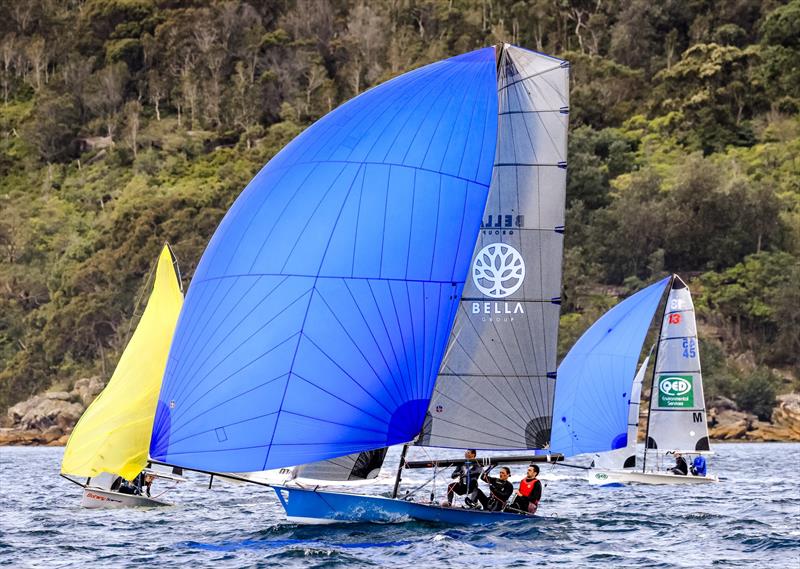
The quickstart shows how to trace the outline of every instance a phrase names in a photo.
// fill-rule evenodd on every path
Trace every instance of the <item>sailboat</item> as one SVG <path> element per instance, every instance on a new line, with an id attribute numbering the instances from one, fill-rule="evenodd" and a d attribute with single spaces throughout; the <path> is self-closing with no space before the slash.
<path id="1" fill-rule="evenodd" d="M 710 454 L 694 310 L 689 289 L 679 276 L 674 275 L 637 293 L 613 308 L 588 329 L 566 356 L 560 367 L 555 406 L 556 425 L 553 432 L 553 449 L 568 456 L 595 452 L 594 467 L 589 472 L 589 483 L 603 485 L 633 482 L 648 484 L 699 484 L 718 481 L 717 477 L 703 473 L 688 476 L 673 474 L 664 462 L 678 453 L 690 457 Z M 631 379 L 649 326 L 666 287 L 669 291 L 661 323 L 653 370 L 647 437 L 644 459 L 638 470 L 635 453 L 638 428 L 638 412 L 642 381 L 649 362 L 648 354 L 635 377 Z"/>
<path id="2" fill-rule="evenodd" d="M 337 108 L 300 134 L 258 173 L 228 211 L 201 258 L 176 329 L 155 418 L 150 455 L 160 463 L 211 473 L 251 473 L 334 460 L 404 444 L 403 459 L 391 496 L 372 496 L 331 492 L 289 484 L 274 487 L 289 519 L 306 522 L 430 520 L 454 523 L 481 523 L 519 516 L 515 514 L 463 510 L 397 498 L 408 445 L 528 452 L 513 459 L 524 462 L 558 459 L 541 451 L 549 441 L 555 380 L 564 221 L 568 103 L 568 62 L 508 45 L 480 49 L 414 70 L 376 87 Z"/>
<path id="3" fill-rule="evenodd" d="M 119 486 L 123 481 L 132 481 L 141 474 L 174 481 L 183 480 L 178 476 L 147 468 L 149 443 L 161 381 L 166 366 L 169 347 L 183 300 L 180 278 L 175 270 L 177 265 L 169 245 L 164 245 L 159 257 L 152 292 L 138 325 L 124 351 L 110 380 L 102 392 L 90 405 L 79 420 L 66 445 L 61 468 L 62 476 L 83 487 L 82 507 L 91 508 L 112 508 L 138 506 L 160 506 L 169 504 L 158 496 L 139 495 L 120 491 Z M 73 477 L 86 477 L 85 482 L 76 481 Z"/>

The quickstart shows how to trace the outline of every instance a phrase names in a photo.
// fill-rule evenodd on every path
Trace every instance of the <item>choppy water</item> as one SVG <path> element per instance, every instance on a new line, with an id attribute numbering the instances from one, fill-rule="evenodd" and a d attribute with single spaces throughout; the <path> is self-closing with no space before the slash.
<path id="1" fill-rule="evenodd" d="M 299 526 L 287 522 L 273 492 L 266 488 L 215 482 L 213 490 L 207 490 L 207 476 L 188 475 L 191 480 L 168 495 L 178 506 L 154 509 L 91 511 L 79 508 L 80 488 L 58 477 L 62 448 L 0 448 L 0 565 L 19 567 L 138 567 L 143 566 L 246 567 L 418 567 L 592 567 L 731 567 L 800 568 L 800 486 L 796 475 L 800 462 L 799 444 L 717 444 L 712 468 L 726 480 L 718 484 L 693 487 L 650 487 L 596 488 L 584 483 L 578 470 L 544 467 L 545 497 L 537 518 L 485 527 L 451 527 L 414 523 L 384 525 Z M 382 493 L 390 490 L 390 473 L 360 492 Z M 425 473 L 418 471 L 404 478 L 410 487 L 425 481 Z M 397 453 L 390 453 L 387 471 L 397 464 Z"/>

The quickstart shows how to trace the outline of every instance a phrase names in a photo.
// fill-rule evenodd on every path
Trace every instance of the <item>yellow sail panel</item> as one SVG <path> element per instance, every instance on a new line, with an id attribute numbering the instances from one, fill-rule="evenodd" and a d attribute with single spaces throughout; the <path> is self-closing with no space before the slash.
<path id="1" fill-rule="evenodd" d="M 91 478 L 103 472 L 111 472 L 131 481 L 146 466 L 150 440 L 156 407 L 170 347 L 183 299 L 170 250 L 166 245 L 160 255 L 152 293 L 141 319 L 105 389 L 83 414 L 68 441 L 62 462 L 62 473 Z"/>

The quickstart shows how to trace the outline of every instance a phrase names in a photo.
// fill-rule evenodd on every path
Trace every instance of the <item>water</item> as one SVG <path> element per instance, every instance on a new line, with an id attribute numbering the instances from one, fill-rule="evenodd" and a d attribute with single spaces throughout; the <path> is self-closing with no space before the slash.
<path id="1" fill-rule="evenodd" d="M 208 477 L 195 475 L 167 496 L 179 506 L 152 509 L 92 511 L 79 508 L 80 488 L 57 476 L 63 448 L 0 448 L 0 565 L 19 567 L 138 567 L 142 566 L 287 567 L 458 567 L 593 567 L 763 567 L 773 569 L 800 568 L 800 490 L 795 473 L 800 461 L 800 444 L 717 444 L 711 467 L 726 480 L 716 485 L 604 488 L 588 486 L 574 469 L 544 467 L 545 497 L 537 518 L 485 527 L 449 527 L 426 524 L 303 526 L 287 523 L 273 492 L 266 488 L 215 482 L 213 490 L 207 490 Z M 379 493 L 391 490 L 391 472 L 359 491 Z M 424 482 L 426 473 L 418 470 L 405 477 L 409 487 Z M 397 452 L 390 452 L 388 472 L 398 461 Z"/>

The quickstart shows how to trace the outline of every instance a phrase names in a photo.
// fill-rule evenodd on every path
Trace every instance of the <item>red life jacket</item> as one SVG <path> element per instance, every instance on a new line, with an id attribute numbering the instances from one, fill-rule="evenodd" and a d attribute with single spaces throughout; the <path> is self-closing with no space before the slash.
<path id="1" fill-rule="evenodd" d="M 526 497 L 530 496 L 536 483 L 540 481 L 537 479 L 532 479 L 529 483 L 527 479 L 523 479 L 520 483 L 519 490 L 519 494 Z"/>

